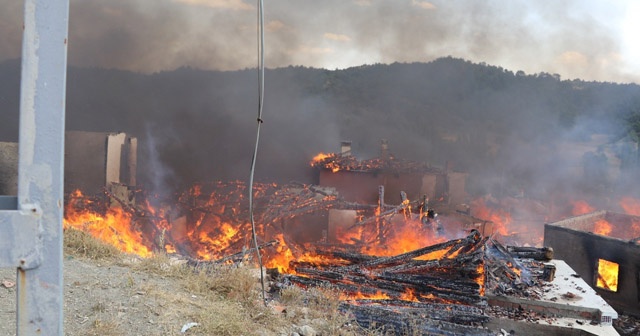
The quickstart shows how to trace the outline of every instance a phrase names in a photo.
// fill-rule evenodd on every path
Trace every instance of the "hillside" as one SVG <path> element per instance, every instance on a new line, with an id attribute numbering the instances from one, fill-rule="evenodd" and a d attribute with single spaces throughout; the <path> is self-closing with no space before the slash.
<path id="1" fill-rule="evenodd" d="M 557 149 L 561 143 L 591 140 L 593 134 L 603 134 L 605 143 L 616 144 L 628 134 L 628 117 L 640 114 L 640 85 L 563 80 L 552 73 L 529 74 L 448 57 L 425 63 L 370 65 L 334 71 L 301 67 L 271 69 L 266 72 L 264 122 L 257 168 L 257 180 L 282 182 L 295 181 L 314 183 L 314 175 L 307 162 L 318 152 L 337 151 L 340 140 L 352 140 L 354 153 L 363 158 L 376 157 L 380 138 L 388 139 L 391 151 L 399 157 L 442 165 L 449 160 L 457 169 L 470 173 L 470 192 L 480 194 L 500 190 L 511 194 L 523 189 L 541 198 L 561 181 L 565 190 L 581 185 L 585 181 L 574 181 L 569 167 L 580 166 L 585 162 L 571 162 Z M 255 138 L 257 99 L 257 74 L 255 70 L 220 72 L 185 68 L 147 75 L 117 70 L 70 68 L 68 73 L 67 130 L 124 131 L 137 136 L 141 140 L 139 176 L 148 188 L 167 193 L 182 189 L 197 181 L 246 179 Z M 0 141 L 15 141 L 17 137 L 19 82 L 19 61 L 0 63 L 0 110 L 5 121 L 0 126 Z M 614 187 L 626 184 L 615 180 Z M 627 155 L 620 148 L 619 157 Z"/>

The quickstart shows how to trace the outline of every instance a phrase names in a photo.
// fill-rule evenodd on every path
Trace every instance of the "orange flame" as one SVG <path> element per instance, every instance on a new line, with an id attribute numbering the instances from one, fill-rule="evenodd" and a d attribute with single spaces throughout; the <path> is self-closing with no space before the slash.
<path id="1" fill-rule="evenodd" d="M 264 265 L 268 268 L 277 268 L 280 273 L 294 273 L 293 270 L 290 270 L 290 262 L 296 260 L 295 256 L 291 250 L 284 242 L 283 235 L 279 233 L 275 238 L 280 242 L 276 248 L 276 252 L 268 258 Z"/>
<path id="2" fill-rule="evenodd" d="M 628 215 L 640 216 L 640 200 L 630 197 L 623 197 L 620 201 L 620 205 Z"/>
<path id="3" fill-rule="evenodd" d="M 419 300 L 415 293 L 415 291 L 411 289 L 407 289 L 400 297 L 401 300 L 407 301 L 411 301 L 418 302 Z"/>
<path id="4" fill-rule="evenodd" d="M 581 200 L 572 202 L 573 207 L 572 214 L 575 216 L 581 215 L 593 212 L 596 211 L 594 210 L 596 209 L 589 205 L 586 201 Z"/>
<path id="5" fill-rule="evenodd" d="M 72 195 L 72 200 L 65 209 L 65 216 L 63 222 L 63 229 L 72 228 L 83 231 L 104 242 L 115 246 L 124 252 L 137 254 L 143 257 L 148 257 L 152 255 L 152 251 L 144 242 L 141 232 L 135 231 L 131 216 L 118 207 L 109 208 L 104 215 L 92 211 L 86 210 L 80 211 L 75 208 L 73 199 L 78 200 L 84 197 L 80 191 L 75 191 Z"/>
<path id="6" fill-rule="evenodd" d="M 607 289 L 617 293 L 618 283 L 618 277 L 619 265 L 616 263 L 602 259 L 598 259 L 598 275 L 596 283 L 596 287 Z"/>
<path id="7" fill-rule="evenodd" d="M 319 166 L 323 167 L 327 169 L 331 169 L 333 173 L 340 171 L 341 169 L 340 165 L 332 160 L 332 159 L 336 157 L 336 155 L 334 154 L 330 154 L 320 153 L 315 156 L 314 157 L 310 163 L 311 166 Z"/>
<path id="8" fill-rule="evenodd" d="M 313 157 L 313 158 L 311 162 L 312 167 L 315 164 L 313 163 L 318 163 L 323 161 L 328 158 L 332 157 L 332 154 L 330 154 L 320 153 Z"/>
<path id="9" fill-rule="evenodd" d="M 416 218 L 408 219 L 403 217 L 401 220 L 388 222 L 383 223 L 383 230 L 385 225 L 391 226 L 384 238 L 384 244 L 368 245 L 363 248 L 362 252 L 369 254 L 381 256 L 389 256 L 404 253 L 415 250 L 419 248 L 445 241 L 446 237 L 439 237 L 430 229 L 425 227 L 416 215 Z"/>
<path id="10" fill-rule="evenodd" d="M 510 224 L 512 223 L 512 218 L 510 213 L 502 209 L 494 209 L 486 205 L 485 199 L 477 199 L 472 202 L 472 213 L 474 216 L 484 220 L 492 222 L 494 224 L 493 228 L 494 232 L 503 236 L 508 236 L 510 233 L 508 229 Z"/>
<path id="11" fill-rule="evenodd" d="M 381 300 L 390 299 L 390 297 L 386 294 L 379 291 L 378 292 L 374 294 L 360 293 L 362 292 L 354 293 L 341 293 L 340 295 L 340 299 L 343 300 L 355 300 L 362 299 Z"/>
<path id="12" fill-rule="evenodd" d="M 593 233 L 601 235 L 607 236 L 611 233 L 613 228 L 611 224 L 607 221 L 603 219 L 598 219 L 594 224 L 594 229 Z"/>
<path id="13" fill-rule="evenodd" d="M 480 295 L 484 295 L 485 293 L 485 274 L 484 263 L 481 263 L 478 265 L 477 272 L 479 275 L 478 279 L 477 277 L 477 282 L 480 286 Z M 518 275 L 520 270 L 518 268 Z"/>

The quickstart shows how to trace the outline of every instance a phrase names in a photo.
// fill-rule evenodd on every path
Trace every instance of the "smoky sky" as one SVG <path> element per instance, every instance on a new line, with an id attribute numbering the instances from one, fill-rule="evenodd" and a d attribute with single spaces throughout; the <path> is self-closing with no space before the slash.
<path id="1" fill-rule="evenodd" d="M 266 42 L 266 65 L 271 68 L 295 65 L 334 69 L 373 63 L 424 62 L 448 55 L 504 67 L 514 71 L 557 73 L 566 78 L 621 82 L 638 82 L 640 69 L 628 61 L 623 44 L 625 33 L 618 24 L 626 18 L 626 2 L 582 1 L 518 1 L 496 0 L 485 1 L 357 0 L 294 1 L 275 0 L 265 2 Z M 235 70 L 255 67 L 257 63 L 257 23 L 256 2 L 239 0 L 70 0 L 69 63 L 74 66 L 112 68 L 148 73 L 175 69 L 184 66 L 208 70 Z M 19 57 L 22 20 L 22 1 L 0 0 L 0 60 Z"/>

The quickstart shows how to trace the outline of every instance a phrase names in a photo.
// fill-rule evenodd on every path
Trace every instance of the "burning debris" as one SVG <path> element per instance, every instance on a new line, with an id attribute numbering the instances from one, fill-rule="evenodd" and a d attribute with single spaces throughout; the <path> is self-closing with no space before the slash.
<path id="1" fill-rule="evenodd" d="M 329 154 L 321 153 L 315 156 L 310 165 L 315 168 L 330 170 L 334 172 L 342 171 L 365 172 L 375 172 L 390 171 L 395 173 L 418 172 L 440 172 L 440 170 L 428 164 L 414 161 L 401 160 L 390 154 L 375 158 L 364 160 L 359 160 L 348 152 L 349 154 L 342 154 L 331 153 Z"/>
<path id="2" fill-rule="evenodd" d="M 383 331 L 398 334 L 408 333 L 453 335 L 457 334 L 490 335 L 489 331 L 480 328 L 490 318 L 483 313 L 482 307 L 486 306 L 486 299 L 482 296 L 484 279 L 482 251 L 485 240 L 475 232 L 465 238 L 452 240 L 394 256 L 375 256 L 343 251 L 316 251 L 327 258 L 311 263 L 292 262 L 292 268 L 296 273 L 284 275 L 278 280 L 279 287 L 294 284 L 305 287 L 314 286 L 329 286 L 341 292 L 344 300 L 340 308 L 352 316 L 363 327 L 379 326 Z"/>
<path id="3" fill-rule="evenodd" d="M 399 205 L 386 204 L 382 187 L 377 205 L 347 202 L 332 188 L 292 183 L 287 185 L 257 184 L 255 191 L 255 216 L 258 223 L 258 235 L 265 266 L 277 275 L 272 282 L 274 290 L 291 285 L 307 288 L 328 286 L 342 292 L 342 310 L 363 326 L 380 326 L 391 332 L 400 333 L 412 330 L 427 333 L 488 335 L 496 319 L 514 315 L 504 300 L 520 300 L 519 306 L 544 298 L 547 283 L 554 280 L 554 270 L 548 262 L 554 255 L 550 248 L 506 246 L 474 229 L 457 239 L 463 231 L 447 232 L 446 217 L 437 216 L 425 197 L 412 202 L 402 193 Z M 179 196 L 177 206 L 157 201 L 152 198 L 130 204 L 107 191 L 105 196 L 115 202 L 85 197 L 78 193 L 70 194 L 66 209 L 65 226 L 81 229 L 128 252 L 146 256 L 158 251 L 180 254 L 194 264 L 239 262 L 251 257 L 250 230 L 246 184 L 239 182 L 218 182 L 196 186 Z M 530 319 L 549 316 L 541 311 L 515 313 Z M 107 203 L 117 203 L 120 207 L 106 207 Z"/>
<path id="4" fill-rule="evenodd" d="M 398 204 L 404 202 L 400 197 L 401 192 L 405 193 L 409 199 L 419 199 L 423 196 L 435 202 L 442 204 L 456 204 L 463 203 L 467 195 L 465 189 L 467 173 L 453 171 L 453 165 L 447 164 L 444 169 L 436 167 L 426 163 L 399 159 L 390 153 L 386 140 L 382 140 L 380 155 L 374 158 L 361 160 L 351 154 L 350 145 L 339 154 L 318 154 L 309 164 L 317 170 L 318 180 L 317 184 L 321 186 L 334 187 L 347 201 L 368 204 L 375 203 L 378 196 L 374 191 L 381 185 L 385 190 L 384 198 L 391 204 Z"/>
<path id="5" fill-rule="evenodd" d="M 396 299 L 409 298 L 414 300 L 444 303 L 449 302 L 482 305 L 483 284 L 484 280 L 483 265 L 481 251 L 482 239 L 476 231 L 468 237 L 449 241 L 394 256 L 374 256 L 355 253 L 324 251 L 316 251 L 317 255 L 325 257 L 313 262 L 291 262 L 290 267 L 295 273 L 286 276 L 284 281 L 307 286 L 312 285 L 317 286 L 329 284 L 339 289 L 346 298 L 375 298 Z"/>

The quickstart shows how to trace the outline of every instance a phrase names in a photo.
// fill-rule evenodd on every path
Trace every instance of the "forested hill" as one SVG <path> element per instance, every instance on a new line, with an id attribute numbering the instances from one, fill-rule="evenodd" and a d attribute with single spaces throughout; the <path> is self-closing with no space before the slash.
<path id="1" fill-rule="evenodd" d="M 301 67 L 291 67 L 266 70 L 263 121 L 256 177 L 263 181 L 287 182 L 293 180 L 310 183 L 314 181 L 308 162 L 317 152 L 338 151 L 340 140 L 352 140 L 354 153 L 363 159 L 377 156 L 380 138 L 388 139 L 390 149 L 397 157 L 443 165 L 447 161 L 454 163 L 456 169 L 469 172 L 472 180 L 470 186 L 479 192 L 489 191 L 496 182 L 514 181 L 514 188 L 540 187 L 542 180 L 557 186 L 551 179 L 563 179 L 572 164 L 558 151 L 562 142 L 587 140 L 594 134 L 604 134 L 611 145 L 628 139 L 635 140 L 631 121 L 640 114 L 640 89 L 638 85 L 564 80 L 553 74 L 530 74 L 448 57 L 425 63 L 370 65 L 334 71 Z M 66 130 L 124 131 L 140 138 L 140 178 L 149 186 L 171 190 L 184 187 L 195 181 L 247 179 L 256 133 L 258 79 L 256 69 L 227 72 L 207 71 L 185 68 L 148 75 L 116 70 L 72 68 L 68 72 Z M 19 61 L 0 63 L 0 141 L 17 141 L 19 90 Z"/>

